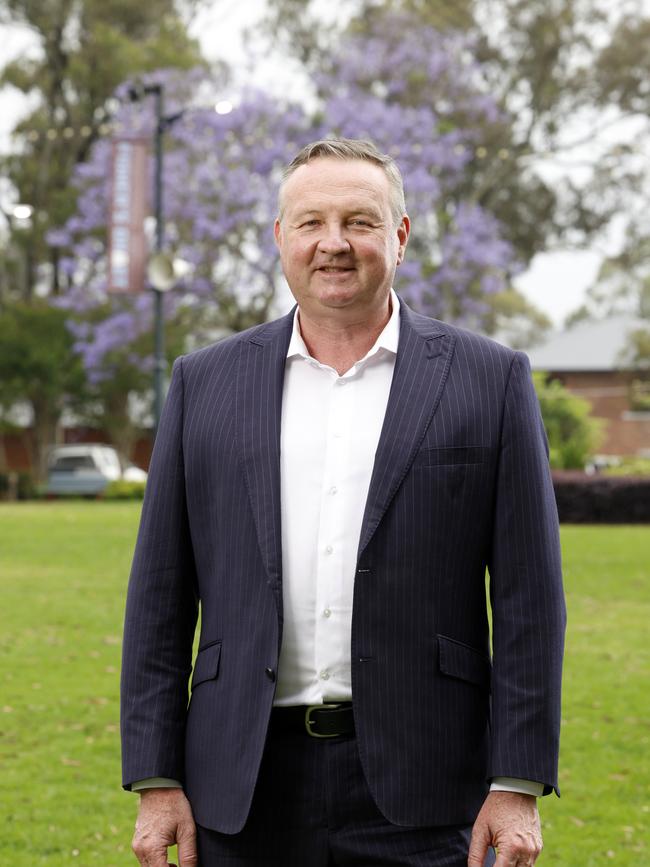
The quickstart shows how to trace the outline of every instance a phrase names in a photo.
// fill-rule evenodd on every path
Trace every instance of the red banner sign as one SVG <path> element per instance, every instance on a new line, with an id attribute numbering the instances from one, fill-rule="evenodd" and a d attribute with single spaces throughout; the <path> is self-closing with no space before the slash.
<path id="1" fill-rule="evenodd" d="M 148 251 L 144 228 L 144 221 L 147 214 L 148 158 L 148 140 L 117 140 L 113 142 L 112 161 L 112 175 L 108 228 L 108 292 L 135 293 L 143 291 Z"/>

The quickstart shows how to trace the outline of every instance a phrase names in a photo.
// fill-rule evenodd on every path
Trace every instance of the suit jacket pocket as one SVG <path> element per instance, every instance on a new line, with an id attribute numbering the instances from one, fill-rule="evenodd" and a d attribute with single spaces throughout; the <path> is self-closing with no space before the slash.
<path id="1" fill-rule="evenodd" d="M 454 639 L 439 634 L 437 638 L 439 655 L 439 668 L 443 674 L 465 680 L 487 690 L 490 686 L 491 664 L 488 656 L 480 651 Z"/>
<path id="2" fill-rule="evenodd" d="M 480 464 L 489 460 L 491 449 L 487 446 L 461 446 L 455 447 L 448 447 L 423 448 L 416 454 L 413 465 L 417 467 L 431 467 L 455 465 L 465 465 Z"/>
<path id="3" fill-rule="evenodd" d="M 216 679 L 218 675 L 221 650 L 221 641 L 219 640 L 199 649 L 195 662 L 191 685 L 192 690 L 201 683 L 207 681 Z"/>

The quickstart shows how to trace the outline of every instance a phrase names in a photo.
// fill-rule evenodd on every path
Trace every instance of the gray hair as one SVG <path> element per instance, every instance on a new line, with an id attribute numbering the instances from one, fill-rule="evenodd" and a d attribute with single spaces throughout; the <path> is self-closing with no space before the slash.
<path id="1" fill-rule="evenodd" d="M 303 147 L 283 171 L 278 197 L 280 219 L 283 211 L 282 196 L 286 182 L 299 167 L 319 158 L 331 158 L 343 161 L 360 160 L 372 163 L 382 168 L 388 180 L 390 188 L 391 210 L 395 223 L 399 223 L 406 212 L 406 208 L 402 175 L 396 163 L 392 157 L 379 151 L 374 144 L 366 140 L 342 139 L 324 139 L 313 142 Z"/>

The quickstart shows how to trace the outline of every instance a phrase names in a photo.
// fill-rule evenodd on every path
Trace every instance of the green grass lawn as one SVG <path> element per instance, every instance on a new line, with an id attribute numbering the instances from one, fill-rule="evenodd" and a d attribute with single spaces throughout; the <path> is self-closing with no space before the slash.
<path id="1" fill-rule="evenodd" d="M 0 863 L 20 867 L 76 863 L 106 867 L 136 864 L 129 847 L 138 796 L 120 790 L 118 707 L 120 639 L 126 583 L 139 510 L 139 503 L 70 503 L 0 504 L 1 669 L 0 732 Z M 650 865 L 650 644 L 650 527 L 565 527 L 563 531 L 566 585 L 569 614 L 561 770 L 562 799 L 546 798 L 541 804 L 546 846 L 540 863 L 562 867 L 595 867 L 599 865 Z"/>

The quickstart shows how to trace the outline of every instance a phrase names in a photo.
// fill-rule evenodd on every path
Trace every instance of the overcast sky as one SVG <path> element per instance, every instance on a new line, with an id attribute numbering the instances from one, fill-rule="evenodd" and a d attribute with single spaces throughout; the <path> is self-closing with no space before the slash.
<path id="1" fill-rule="evenodd" d="M 527 297 L 548 314 L 557 325 L 561 324 L 566 315 L 581 304 L 585 291 L 595 278 L 602 256 L 602 243 L 599 250 L 553 252 L 536 256 L 528 270 L 517 279 L 516 285 Z M 192 30 L 200 41 L 205 54 L 210 60 L 221 58 L 235 65 L 240 64 L 244 53 L 242 34 L 245 27 L 262 15 L 265 0 L 220 0 L 200 15 L 194 23 Z M 302 86 L 299 73 L 286 62 L 279 63 L 276 58 L 260 65 L 254 71 L 254 82 L 266 87 L 273 80 L 285 96 L 300 99 Z M 0 151 L 6 151 L 10 145 L 10 131 L 28 107 L 28 103 L 17 92 L 5 87 L 0 92 Z M 0 66 L 22 53 L 33 51 L 33 40 L 25 30 L 0 26 Z M 337 5 L 330 0 L 320 0 L 324 16 L 330 14 Z M 610 241 L 610 250 L 616 247 L 617 240 L 615 236 Z M 0 186 L 0 197 L 6 197 L 6 190 Z"/>

